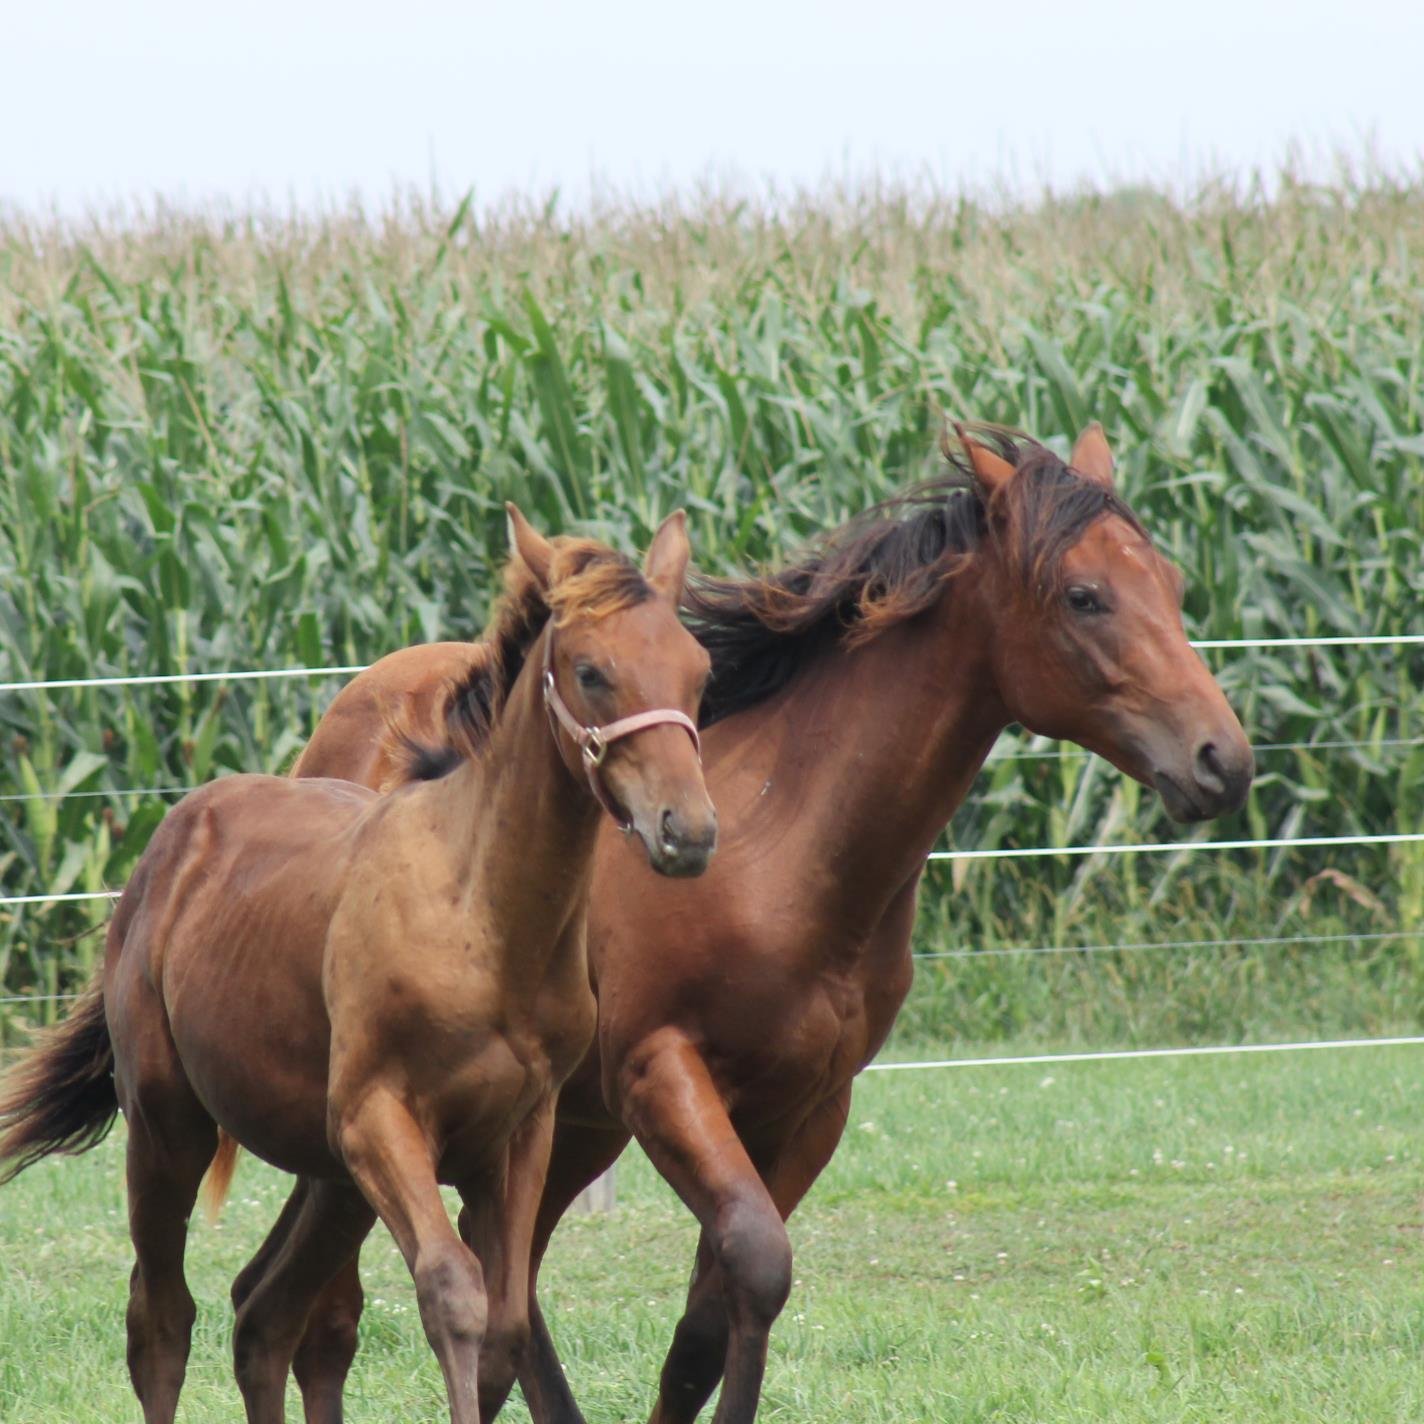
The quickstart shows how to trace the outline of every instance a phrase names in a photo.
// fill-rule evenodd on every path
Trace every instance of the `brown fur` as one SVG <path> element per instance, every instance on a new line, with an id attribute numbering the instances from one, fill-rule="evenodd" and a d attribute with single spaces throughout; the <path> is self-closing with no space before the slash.
<path id="1" fill-rule="evenodd" d="M 740 583 L 702 582 L 688 604 L 716 672 L 702 753 L 725 830 L 717 861 L 699 882 L 655 882 L 615 834 L 600 837 L 590 904 L 590 964 L 600 1004 L 597 1044 L 561 1093 L 553 1158 L 534 1238 L 534 1270 L 568 1203 L 635 1138 L 697 1218 L 702 1231 L 688 1304 L 663 1371 L 654 1424 L 689 1422 L 722 1379 L 716 1424 L 749 1424 L 756 1412 L 769 1330 L 792 1283 L 790 1247 L 783 1223 L 829 1161 L 844 1129 L 854 1077 L 882 1046 L 911 981 L 910 936 L 924 861 L 1001 731 L 1011 721 L 1083 744 L 1169 796 L 1178 782 L 1196 798 L 1177 810 L 1199 817 L 1233 808 L 1245 794 L 1252 760 L 1242 729 L 1181 629 L 1176 576 L 1102 478 L 1084 479 L 1036 445 L 988 434 L 1006 479 L 980 478 L 982 445 L 970 444 L 948 480 L 853 522 L 785 570 Z M 539 1316 L 521 1386 L 536 1421 L 579 1417 L 548 1332 Z M 382 728 L 322 722 L 313 737 L 327 763 L 360 762 Z M 312 1311 L 312 1321 L 353 1318 L 361 1299 L 354 1256 Z M 1077 582 L 1109 592 L 1112 613 L 1076 614 L 1057 592 Z M 406 665 L 397 653 L 351 684 L 400 689 Z M 325 1373 L 328 1397 L 340 1396 L 341 1369 Z"/>
<path id="2" fill-rule="evenodd" d="M 561 536 L 548 540 L 554 552 L 550 572 L 552 587 L 547 593 L 521 560 L 510 560 L 505 567 L 503 592 L 480 642 L 485 656 L 441 692 L 439 717 L 451 755 L 445 755 L 413 728 L 410 710 L 392 717 L 386 736 L 399 749 L 387 787 L 446 774 L 459 757 L 478 757 L 510 688 L 522 668 L 528 647 L 552 616 L 556 629 L 575 617 L 602 618 L 652 598 L 653 591 L 637 568 L 624 556 L 592 540 Z"/>
<path id="3" fill-rule="evenodd" d="M 5 1147 L 18 1169 L 51 1151 L 80 1150 L 98 1140 L 118 1105 L 126 1117 L 129 1218 L 136 1258 L 127 1316 L 129 1369 L 148 1424 L 172 1424 L 194 1316 L 181 1265 L 188 1221 L 205 1173 L 220 1197 L 240 1143 L 298 1177 L 289 1206 L 235 1288 L 237 1377 L 252 1424 L 281 1421 L 287 1368 L 293 1361 L 304 1386 L 345 1349 L 340 1323 L 298 1349 L 311 1302 L 381 1215 L 411 1269 L 421 1318 L 445 1376 L 453 1424 L 476 1424 L 511 1386 L 527 1326 L 529 1244 L 545 1175 L 557 1088 L 588 1048 L 595 1019 L 586 955 L 586 905 L 601 810 L 588 787 L 574 742 L 548 723 L 537 664 L 550 617 L 558 624 L 551 665 L 574 714 L 597 724 L 661 707 L 694 717 L 708 659 L 676 618 L 688 548 L 681 515 L 666 520 L 649 550 L 646 579 L 622 557 L 584 541 L 550 545 L 511 510 L 511 525 L 528 581 L 515 569 L 490 678 L 478 751 L 441 780 L 402 787 L 388 795 L 328 777 L 229 776 L 186 795 L 155 831 L 110 919 L 102 979 L 7 1083 Z M 700 874 L 715 844 L 715 819 L 692 740 L 657 724 L 616 742 L 600 769 L 603 784 L 635 826 L 651 862 L 667 874 Z M 461 1191 L 474 1250 L 455 1235 L 439 1191 L 442 1181 Z M 573 672 L 586 664 L 601 675 L 586 687 Z"/>
<path id="4" fill-rule="evenodd" d="M 653 591 L 639 570 L 627 557 L 593 540 L 558 536 L 548 541 L 553 551 L 547 590 L 516 555 L 507 560 L 502 575 L 503 593 L 467 667 L 458 678 L 445 679 L 436 696 L 433 713 L 407 697 L 394 700 L 379 695 L 374 709 L 383 726 L 383 772 L 375 778 L 376 790 L 387 791 L 410 782 L 435 779 L 449 773 L 462 757 L 478 756 L 523 666 L 528 649 L 552 615 L 556 627 L 578 617 L 601 619 L 652 598 Z M 217 1150 L 204 1180 L 201 1196 L 208 1221 L 216 1221 L 228 1196 L 241 1148 L 225 1131 L 219 1131 Z M 298 777 L 321 774 L 304 754 L 291 774 Z M 430 736 L 432 720 L 447 740 Z"/>
<path id="5" fill-rule="evenodd" d="M 962 444 L 944 442 L 948 473 L 883 502 L 816 542 L 787 568 L 746 579 L 695 578 L 685 599 L 690 625 L 713 657 L 713 682 L 703 706 L 704 726 L 759 703 L 786 684 L 807 661 L 835 646 L 854 648 L 935 607 L 987 539 L 1003 546 L 998 554 L 1018 569 L 1024 590 L 1040 602 L 1056 591 L 1064 553 L 1093 521 L 1114 514 L 1142 534 L 1137 518 L 1110 489 L 1080 478 L 1048 449 L 1019 432 L 974 425 L 973 434 L 991 441 L 998 455 L 1016 468 L 1016 478 L 990 495 L 977 482 Z"/>

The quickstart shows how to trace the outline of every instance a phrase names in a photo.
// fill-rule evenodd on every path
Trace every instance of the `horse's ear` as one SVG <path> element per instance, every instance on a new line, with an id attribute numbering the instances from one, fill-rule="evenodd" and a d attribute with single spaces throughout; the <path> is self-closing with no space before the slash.
<path id="1" fill-rule="evenodd" d="M 1069 463 L 1071 468 L 1088 480 L 1113 489 L 1114 461 L 1102 425 L 1095 420 L 1080 434 L 1073 448 Z"/>
<path id="2" fill-rule="evenodd" d="M 548 590 L 550 573 L 554 550 L 549 540 L 536 531 L 518 508 L 512 503 L 506 503 L 506 509 L 511 547 L 524 563 L 542 589 Z"/>
<path id="3" fill-rule="evenodd" d="M 1015 473 L 1015 467 L 988 447 L 970 437 L 963 425 L 956 423 L 954 428 L 978 482 L 986 493 L 991 495 L 1008 483 Z"/>
<path id="4" fill-rule="evenodd" d="M 648 549 L 644 563 L 644 574 L 650 584 L 676 605 L 681 597 L 691 550 L 686 528 L 686 516 L 684 511 L 678 510 L 668 516 L 659 527 Z"/>

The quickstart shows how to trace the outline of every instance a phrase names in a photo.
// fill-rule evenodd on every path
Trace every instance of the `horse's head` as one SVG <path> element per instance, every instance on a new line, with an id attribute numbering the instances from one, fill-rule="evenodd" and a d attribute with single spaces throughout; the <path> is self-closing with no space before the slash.
<path id="1" fill-rule="evenodd" d="M 986 585 L 986 608 L 997 623 L 994 656 L 996 684 L 1012 716 L 1034 733 L 1073 740 L 1159 792 L 1170 816 L 1177 821 L 1205 820 L 1241 807 L 1253 777 L 1253 755 L 1243 730 L 1209 671 L 1187 641 L 1180 614 L 1182 579 L 1113 491 L 1111 455 L 1100 425 L 1093 424 L 1079 438 L 1067 467 L 1043 449 L 1033 449 L 1015 463 L 961 431 L 961 441 L 984 498 L 989 531 L 982 550 L 992 562 Z"/>
<path id="2" fill-rule="evenodd" d="M 618 556 L 589 561 L 589 541 L 549 540 L 537 533 L 513 506 L 509 506 L 512 539 L 517 555 L 541 589 L 551 613 L 544 642 L 546 698 L 564 759 L 626 830 L 638 833 L 654 870 L 669 876 L 695 876 L 705 871 L 718 839 L 716 814 L 704 784 L 695 727 L 709 668 L 708 657 L 677 616 L 690 552 L 683 512 L 670 515 L 656 532 L 641 571 Z"/>

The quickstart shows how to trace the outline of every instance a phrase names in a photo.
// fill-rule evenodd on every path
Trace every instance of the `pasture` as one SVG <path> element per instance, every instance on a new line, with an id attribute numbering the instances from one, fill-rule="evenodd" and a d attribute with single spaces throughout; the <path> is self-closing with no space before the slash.
<path id="1" fill-rule="evenodd" d="M 177 794 L 220 773 L 286 768 L 349 668 L 411 641 L 476 633 L 504 550 L 503 500 L 514 497 L 546 529 L 585 530 L 631 550 L 683 504 L 699 564 L 720 572 L 771 559 L 935 468 L 943 416 L 1006 421 L 1065 451 L 1089 418 L 1109 428 L 1124 494 L 1187 577 L 1186 627 L 1193 638 L 1337 636 L 1345 646 L 1211 651 L 1206 656 L 1259 749 L 1259 778 L 1242 813 L 1190 833 L 1167 825 L 1152 795 L 1087 755 L 1012 733 L 998 747 L 945 840 L 967 849 L 1417 832 L 1424 821 L 1424 648 L 1352 641 L 1424 630 L 1424 198 L 1418 185 L 1347 175 L 1326 189 L 1282 179 L 1275 190 L 1206 188 L 1181 201 L 1141 190 L 1003 209 L 931 192 L 825 192 L 774 205 L 724 200 L 564 217 L 554 207 L 483 215 L 411 204 L 382 216 L 168 215 L 85 229 L 0 221 L 0 682 L 312 668 L 294 679 L 0 691 L 0 894 L 92 893 L 120 885 Z M 848 1140 L 792 1223 L 797 1285 L 775 1331 L 761 1418 L 827 1419 L 1381 1421 L 1423 1414 L 1417 1047 L 1237 1058 L 882 1073 L 861 1079 Z M 926 874 L 916 933 L 917 980 L 888 1053 L 899 1058 L 1418 1033 L 1424 1025 L 1424 845 L 937 863 Z M 9 1422 L 132 1418 L 121 1327 L 129 1251 L 121 1201 L 121 1127 L 88 1159 L 46 1162 L 0 1193 L 0 1416 Z M 614 1214 L 567 1221 L 549 1258 L 542 1295 L 590 1424 L 645 1417 L 693 1253 L 693 1222 L 635 1150 L 624 1159 Z M 188 1263 L 201 1312 L 181 1418 L 233 1417 L 226 1286 L 273 1218 L 286 1184 L 247 1157 L 221 1223 L 195 1225 Z M 0 906 L 0 1049 L 56 1014 L 93 966 L 107 903 Z M 352 1418 L 440 1417 L 441 1391 L 404 1268 L 381 1232 L 366 1253 L 369 1304 L 350 1395 Z"/>
<path id="2" fill-rule="evenodd" d="M 1372 1424 L 1424 1413 L 1424 1249 L 1421 1245 L 1418 1050 L 1404 1048 L 1270 1057 L 872 1074 L 860 1080 L 849 1138 L 792 1224 L 797 1287 L 773 1335 L 762 1419 L 930 1424 L 941 1419 L 1037 1424 L 1106 1419 L 1157 1424 L 1228 1418 L 1268 1424 Z M 130 1254 L 122 1216 L 121 1127 L 97 1154 L 42 1164 L 0 1193 L 0 1415 L 10 1424 L 109 1424 L 136 1416 L 123 1363 L 122 1316 Z M 616 1211 L 566 1221 L 549 1257 L 544 1298 L 589 1424 L 644 1419 L 692 1250 L 694 1224 L 636 1151 L 625 1156 Z M 231 1420 L 238 1405 L 230 1368 L 227 1284 L 268 1225 L 286 1189 L 279 1176 L 246 1159 L 218 1226 L 195 1222 L 188 1260 L 200 1317 L 180 1418 Z M 383 1232 L 365 1253 L 368 1304 L 349 1394 L 351 1420 L 436 1419 L 444 1412 L 439 1372 L 420 1332 L 407 1272 Z M 528 1418 L 516 1398 L 508 1417 Z"/>

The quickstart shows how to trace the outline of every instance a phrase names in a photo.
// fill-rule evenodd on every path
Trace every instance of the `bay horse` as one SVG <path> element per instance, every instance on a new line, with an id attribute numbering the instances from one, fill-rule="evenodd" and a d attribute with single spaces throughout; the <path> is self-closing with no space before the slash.
<path id="1" fill-rule="evenodd" d="M 791 1252 L 784 1222 L 830 1160 L 846 1124 L 853 1079 L 883 1045 L 911 983 L 910 935 L 925 857 L 965 796 L 998 735 L 1011 723 L 1083 745 L 1158 792 L 1174 820 L 1200 821 L 1240 807 L 1253 777 L 1253 756 L 1240 724 L 1185 635 L 1180 614 L 1182 580 L 1114 489 L 1112 452 L 1096 423 L 1078 438 L 1067 465 L 1038 443 L 1000 431 L 962 432 L 947 476 L 850 521 L 781 572 L 741 581 L 705 579 L 692 586 L 684 607 L 714 666 L 703 712 L 705 771 L 722 819 L 721 849 L 710 873 L 695 883 L 654 882 L 619 838 L 605 831 L 597 846 L 589 925 L 590 966 L 600 1004 L 596 1045 L 560 1093 L 553 1154 L 534 1234 L 531 1293 L 549 1236 L 572 1200 L 636 1139 L 702 1225 L 688 1302 L 663 1368 L 653 1424 L 692 1420 L 724 1377 L 715 1424 L 745 1424 L 755 1416 L 771 1326 L 791 1289 Z M 400 780 L 403 747 L 383 734 L 382 703 L 401 698 L 416 727 L 438 742 L 449 713 L 442 683 L 485 655 L 478 645 L 446 643 L 390 654 L 341 690 L 301 757 L 298 773 Z M 309 1340 L 327 1340 L 321 1379 L 306 1390 L 309 1420 L 339 1420 L 340 1377 L 351 1361 L 361 1295 L 354 1256 L 312 1312 Z M 581 1421 L 536 1300 L 531 1299 L 533 1339 L 518 1375 L 533 1417 L 542 1424 Z"/>
<path id="2" fill-rule="evenodd" d="M 671 877 L 702 873 L 714 847 L 717 821 L 701 775 L 695 718 L 709 659 L 677 618 L 689 551 L 681 513 L 664 522 L 642 569 L 594 540 L 544 539 L 510 506 L 514 548 L 480 668 L 458 688 L 450 728 L 456 750 L 442 774 L 383 796 L 345 781 L 232 775 L 190 793 L 161 822 L 116 907 L 100 976 L 72 1015 L 17 1070 L 0 1103 L 0 1155 L 13 1173 L 48 1153 L 93 1145 L 121 1107 L 126 1119 L 129 1221 L 136 1255 L 128 1314 L 128 1363 L 147 1424 L 174 1419 L 195 1310 L 182 1270 L 188 1217 L 221 1131 L 299 1180 L 282 1216 L 247 1272 L 233 1339 L 237 1376 L 251 1424 L 282 1421 L 285 1381 L 315 1296 L 357 1249 L 378 1216 L 391 1229 L 414 1280 L 422 1325 L 442 1368 L 453 1424 L 475 1424 L 508 1393 L 527 1326 L 529 1243 L 549 1155 L 556 1089 L 589 1048 L 596 1018 L 585 953 L 586 908 L 601 807 L 642 845 L 653 869 Z M 459 1189 L 469 1247 L 454 1233 L 438 1184 Z M 298 1360 L 299 1377 L 323 1364 L 320 1348 Z"/>

